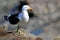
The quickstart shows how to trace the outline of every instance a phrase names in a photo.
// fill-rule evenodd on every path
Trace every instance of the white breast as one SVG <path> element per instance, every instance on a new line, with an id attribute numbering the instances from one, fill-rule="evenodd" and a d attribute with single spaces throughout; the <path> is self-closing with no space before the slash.
<path id="1" fill-rule="evenodd" d="M 26 22 L 27 24 L 29 20 L 29 16 L 27 11 L 24 11 L 18 15 L 18 17 L 20 20 L 21 21 L 17 24 L 21 26 L 26 24 Z"/>
<path id="2" fill-rule="evenodd" d="M 23 17 L 25 22 L 28 22 L 29 20 L 29 16 L 27 11 L 23 11 Z"/>
<path id="3" fill-rule="evenodd" d="M 21 20 L 19 21 L 23 21 L 28 22 L 29 20 L 29 16 L 27 11 L 23 11 L 22 13 L 19 13 L 18 18 Z"/>

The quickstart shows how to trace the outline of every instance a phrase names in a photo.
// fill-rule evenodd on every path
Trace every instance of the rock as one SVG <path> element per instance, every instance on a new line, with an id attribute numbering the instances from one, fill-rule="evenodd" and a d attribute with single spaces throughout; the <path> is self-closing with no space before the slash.
<path id="1" fill-rule="evenodd" d="M 60 36 L 58 36 L 53 39 L 55 40 L 60 40 Z"/>
<path id="2" fill-rule="evenodd" d="M 43 40 L 43 39 L 38 37 L 34 40 Z"/>
<path id="3" fill-rule="evenodd" d="M 18 30 L 18 32 L 11 33 L 7 32 L 4 32 L 0 33 L 0 40 L 41 40 L 43 39 L 35 35 L 31 34 L 27 32 L 23 29 L 22 28 Z"/>

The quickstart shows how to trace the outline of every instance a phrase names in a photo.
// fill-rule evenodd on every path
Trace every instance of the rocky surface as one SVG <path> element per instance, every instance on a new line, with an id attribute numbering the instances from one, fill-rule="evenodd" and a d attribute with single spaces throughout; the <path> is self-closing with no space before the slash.
<path id="1" fill-rule="evenodd" d="M 42 40 L 42 38 L 36 36 L 27 32 L 23 29 L 19 29 L 18 32 L 12 33 L 8 33 L 6 32 L 0 33 L 0 40 Z"/>

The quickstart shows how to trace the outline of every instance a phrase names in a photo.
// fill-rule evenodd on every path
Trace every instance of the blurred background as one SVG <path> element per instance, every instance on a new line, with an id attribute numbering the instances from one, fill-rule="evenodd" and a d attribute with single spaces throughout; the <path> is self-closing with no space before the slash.
<path id="1" fill-rule="evenodd" d="M 29 20 L 29 23 L 21 27 L 24 28 L 27 32 L 31 32 L 30 33 L 38 36 L 44 39 L 45 40 L 54 40 L 54 38 L 60 36 L 60 0 L 27 0 L 31 3 L 30 4 L 33 9 L 35 15 L 39 17 L 36 17 L 35 19 L 35 17 Z M 8 21 L 7 23 L 6 19 L 5 21 L 3 17 L 5 15 L 8 15 L 9 14 L 11 9 L 13 8 L 18 4 L 19 0 L 0 0 L 0 29 L 3 29 L 6 31 L 14 31 L 12 32 L 16 31 L 17 27 L 16 25 L 16 27 L 10 24 L 9 23 Z M 4 28 L 2 28 L 2 27 L 3 27 Z"/>

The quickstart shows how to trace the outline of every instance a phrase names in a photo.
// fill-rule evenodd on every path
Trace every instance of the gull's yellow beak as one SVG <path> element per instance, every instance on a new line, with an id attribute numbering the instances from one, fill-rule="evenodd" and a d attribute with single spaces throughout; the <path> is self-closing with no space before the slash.
<path id="1" fill-rule="evenodd" d="M 27 9 L 30 10 L 32 11 L 32 8 Z"/>
<path id="2" fill-rule="evenodd" d="M 32 8 L 29 8 L 28 11 L 29 13 L 33 12 Z"/>

